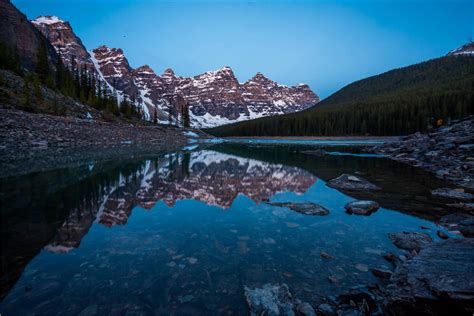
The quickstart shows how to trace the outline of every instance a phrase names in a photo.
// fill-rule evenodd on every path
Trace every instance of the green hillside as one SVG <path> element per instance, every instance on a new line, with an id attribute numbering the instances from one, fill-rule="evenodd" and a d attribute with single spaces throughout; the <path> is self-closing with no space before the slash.
<path id="1" fill-rule="evenodd" d="M 320 135 L 325 136 L 348 135 L 401 135 L 426 130 L 440 118 L 445 122 L 450 119 L 458 118 L 474 113 L 474 58 L 467 56 L 448 56 L 393 70 L 358 81 L 348 85 L 311 108 L 297 113 L 269 117 L 221 126 L 206 131 L 217 136 L 301 136 Z"/>

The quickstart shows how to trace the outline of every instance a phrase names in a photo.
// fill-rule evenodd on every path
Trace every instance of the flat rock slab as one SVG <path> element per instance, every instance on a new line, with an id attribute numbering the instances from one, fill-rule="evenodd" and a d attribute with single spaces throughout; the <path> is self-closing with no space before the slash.
<path id="1" fill-rule="evenodd" d="M 380 207 L 378 203 L 374 201 L 366 200 L 361 200 L 359 201 L 354 201 L 349 203 L 345 205 L 346 212 L 350 214 L 361 215 L 365 215 L 367 216 L 378 210 L 379 206 Z"/>
<path id="2" fill-rule="evenodd" d="M 327 215 L 331 212 L 328 209 L 320 205 L 314 203 L 308 202 L 301 203 L 291 202 L 268 202 L 267 204 L 278 207 L 285 207 L 290 209 L 296 212 L 306 215 L 317 215 L 322 216 Z"/>
<path id="3" fill-rule="evenodd" d="M 272 284 L 268 283 L 263 285 L 262 288 L 251 289 L 246 286 L 244 287 L 245 295 L 249 307 L 250 315 L 252 316 L 267 315 L 294 315 L 292 298 L 287 285 L 285 284 Z"/>
<path id="4" fill-rule="evenodd" d="M 433 241 L 431 237 L 427 233 L 409 232 L 402 232 L 398 233 L 390 233 L 389 236 L 390 240 L 399 248 L 410 251 L 414 250 L 419 252 L 422 247 L 425 246 Z"/>
<path id="5" fill-rule="evenodd" d="M 392 276 L 388 288 L 388 309 L 395 315 L 402 315 L 422 313 L 429 314 L 471 315 L 474 311 L 474 239 L 457 238 L 429 244 L 422 248 L 419 254 L 398 267 Z"/>
<path id="6" fill-rule="evenodd" d="M 346 190 L 362 191 L 367 190 L 381 190 L 381 188 L 377 186 L 358 176 L 347 174 L 343 174 L 337 178 L 331 180 L 327 182 L 327 186 L 337 189 Z"/>
<path id="7" fill-rule="evenodd" d="M 473 201 L 474 199 L 474 195 L 463 191 L 465 190 L 463 189 L 456 189 L 444 188 L 440 188 L 431 191 L 432 195 L 444 198 L 462 201 L 466 202 Z"/>

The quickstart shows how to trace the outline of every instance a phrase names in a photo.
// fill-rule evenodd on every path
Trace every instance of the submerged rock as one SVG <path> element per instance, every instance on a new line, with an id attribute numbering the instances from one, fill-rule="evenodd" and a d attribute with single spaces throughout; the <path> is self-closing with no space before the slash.
<path id="1" fill-rule="evenodd" d="M 438 229 L 437 233 L 438 237 L 440 237 L 442 239 L 449 239 L 449 236 L 445 233 L 443 231 L 439 231 Z"/>
<path id="2" fill-rule="evenodd" d="M 334 311 L 333 307 L 328 304 L 320 304 L 318 307 L 318 315 L 322 315 L 326 316 L 335 315 L 335 311 Z"/>
<path id="3" fill-rule="evenodd" d="M 335 258 L 335 257 L 331 255 L 326 252 L 325 253 L 324 251 L 320 253 L 321 258 L 328 259 L 330 260 Z"/>
<path id="4" fill-rule="evenodd" d="M 298 304 L 296 308 L 298 315 L 307 316 L 316 316 L 315 310 L 313 308 L 309 303 L 305 302 Z"/>
<path id="5" fill-rule="evenodd" d="M 378 203 L 374 201 L 366 200 L 362 200 L 358 201 L 354 201 L 349 203 L 345 205 L 346 212 L 351 214 L 362 215 L 369 215 L 378 210 L 379 206 L 380 207 Z"/>
<path id="6" fill-rule="evenodd" d="M 262 288 L 251 289 L 246 286 L 244 287 L 245 295 L 250 311 L 250 315 L 254 316 L 261 315 L 294 315 L 292 298 L 287 285 L 285 284 L 272 284 L 268 283 L 263 285 Z"/>
<path id="7" fill-rule="evenodd" d="M 380 309 L 373 294 L 367 291 L 359 290 L 350 290 L 352 291 L 339 295 L 337 300 L 340 308 L 349 312 L 355 308 L 355 310 L 360 313 L 354 315 L 370 315 Z M 349 310 L 346 309 L 349 308 Z M 346 313 L 343 314 L 346 315 Z"/>
<path id="8" fill-rule="evenodd" d="M 474 239 L 452 239 L 429 244 L 422 248 L 419 254 L 401 265 L 394 273 L 387 289 L 387 295 L 388 301 L 387 308 L 390 314 L 397 315 L 433 314 L 440 315 L 471 315 L 474 310 Z"/>
<path id="9" fill-rule="evenodd" d="M 375 185 L 360 177 L 348 174 L 343 174 L 337 178 L 331 180 L 327 182 L 327 186 L 338 189 L 345 190 L 353 190 L 357 191 L 362 190 L 381 190 L 381 188 Z"/>
<path id="10" fill-rule="evenodd" d="M 399 248 L 410 251 L 414 250 L 418 253 L 422 247 L 432 242 L 432 238 L 426 233 L 410 232 L 401 232 L 399 233 L 390 233 L 389 236 L 390 240 Z"/>
<path id="11" fill-rule="evenodd" d="M 371 268 L 373 269 L 370 269 L 373 275 L 381 279 L 388 280 L 392 275 L 392 271 L 384 269 L 375 268 Z"/>
<path id="12" fill-rule="evenodd" d="M 466 202 L 473 201 L 474 199 L 474 195 L 469 193 L 464 192 L 464 189 L 456 189 L 444 188 L 440 188 L 431 191 L 432 195 L 444 198 L 458 200 Z"/>
<path id="13" fill-rule="evenodd" d="M 296 212 L 306 215 L 317 215 L 321 216 L 328 215 L 330 211 L 326 208 L 320 205 L 314 203 L 308 202 L 299 203 L 295 202 L 267 202 L 267 204 L 278 207 L 286 207 Z"/>

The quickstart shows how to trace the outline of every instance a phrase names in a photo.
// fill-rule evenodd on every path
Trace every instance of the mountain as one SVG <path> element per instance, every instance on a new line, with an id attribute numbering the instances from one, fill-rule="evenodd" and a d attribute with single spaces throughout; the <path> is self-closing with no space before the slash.
<path id="1" fill-rule="evenodd" d="M 65 65 L 69 68 L 81 68 L 85 66 L 90 70 L 94 68 L 89 54 L 79 38 L 75 35 L 69 23 L 61 20 L 57 17 L 53 16 L 41 16 L 31 22 L 49 41 L 53 46 Z"/>
<path id="2" fill-rule="evenodd" d="M 15 53 L 19 57 L 22 67 L 34 72 L 37 67 L 39 47 L 44 47 L 46 51 L 48 62 L 51 69 L 55 69 L 59 57 L 56 53 L 54 48 L 49 42 L 28 20 L 25 15 L 20 12 L 9 0 L 0 0 L 0 44 L 5 45 L 10 51 Z"/>
<path id="3" fill-rule="evenodd" d="M 177 76 L 171 68 L 166 69 L 162 75 L 157 75 L 147 64 L 135 69 L 131 68 L 121 49 L 110 48 L 103 46 L 93 50 L 93 58 L 97 61 L 98 67 L 107 81 L 116 89 L 146 105 L 148 112 L 158 111 L 158 118 L 162 121 L 167 122 L 169 109 L 176 115 L 185 103 L 189 103 L 191 122 L 193 126 L 206 127 L 271 115 L 289 113 L 304 109 L 317 103 L 319 99 L 307 85 L 302 84 L 295 87 L 288 87 L 280 85 L 257 73 L 253 78 L 242 84 L 238 82 L 231 68 L 226 66 L 220 69 L 208 72 L 192 77 L 185 77 Z"/>
<path id="4" fill-rule="evenodd" d="M 217 136 L 289 136 L 322 135 L 330 136 L 341 135 L 399 135 L 428 130 L 431 126 L 474 113 L 474 56 L 469 53 L 472 46 L 471 42 L 443 57 L 401 68 L 351 83 L 311 108 L 297 113 L 269 117 L 217 127 L 206 131 Z"/>
<path id="5" fill-rule="evenodd" d="M 158 122 L 168 123 L 170 116 L 176 123 L 184 105 L 189 104 L 191 125 L 198 127 L 209 127 L 271 115 L 290 113 L 308 108 L 319 101 L 318 96 L 305 84 L 289 87 L 278 84 L 259 73 L 245 83 L 239 83 L 230 67 L 226 67 L 191 77 L 177 76 L 171 68 L 167 69 L 159 76 L 147 64 L 136 68 L 131 67 L 122 49 L 108 47 L 103 45 L 88 53 L 80 39 L 74 33 L 70 24 L 56 17 L 50 16 L 40 16 L 32 22 L 50 41 L 66 65 L 71 69 L 76 67 L 73 63 L 80 67 L 84 66 L 91 71 L 95 72 L 98 78 L 102 80 L 110 92 L 116 95 L 119 101 L 125 98 L 142 110 L 145 119 L 151 120 L 156 111 Z"/>
<path id="6" fill-rule="evenodd" d="M 467 55 L 471 55 L 470 56 L 474 55 L 474 41 L 471 40 L 471 41 L 464 45 L 460 47 L 455 49 L 448 53 L 448 56 Z"/>

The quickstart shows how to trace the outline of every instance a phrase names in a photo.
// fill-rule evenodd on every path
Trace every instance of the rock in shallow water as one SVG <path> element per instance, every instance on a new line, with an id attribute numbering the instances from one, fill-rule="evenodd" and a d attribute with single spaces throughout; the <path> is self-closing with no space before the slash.
<path id="1" fill-rule="evenodd" d="M 379 206 L 378 202 L 366 200 L 362 200 L 360 201 L 354 201 L 347 204 L 345 206 L 346 211 L 350 214 L 363 215 L 369 215 L 378 210 Z"/>
<path id="2" fill-rule="evenodd" d="M 375 185 L 360 177 L 348 174 L 343 174 L 337 178 L 331 180 L 327 182 L 327 186 L 338 189 L 345 190 L 363 191 L 364 190 L 381 190 L 381 188 Z"/>
<path id="3" fill-rule="evenodd" d="M 320 304 L 318 307 L 318 315 L 325 315 L 323 316 L 335 315 L 334 309 L 328 304 Z"/>
<path id="4" fill-rule="evenodd" d="M 474 313 L 474 239 L 453 239 L 429 244 L 422 248 L 419 254 L 406 262 L 396 269 L 387 288 L 388 294 L 388 309 L 393 315 L 433 314 L 468 315 Z"/>
<path id="5" fill-rule="evenodd" d="M 308 202 L 301 203 L 291 202 L 268 202 L 267 204 L 278 207 L 286 207 L 296 212 L 306 215 L 317 215 L 321 216 L 328 215 L 330 211 L 326 208 L 320 205 L 314 203 Z"/>
<path id="6" fill-rule="evenodd" d="M 399 233 L 390 233 L 389 236 L 390 240 L 399 248 L 410 251 L 414 250 L 418 253 L 422 247 L 432 242 L 432 238 L 428 234 L 424 233 L 412 232 L 401 232 Z"/>
<path id="7" fill-rule="evenodd" d="M 384 269 L 375 268 L 371 268 L 373 269 L 370 269 L 373 275 L 381 279 L 388 280 L 392 275 L 392 271 Z"/>
<path id="8" fill-rule="evenodd" d="M 307 316 L 316 316 L 316 314 L 313 308 L 309 303 L 305 302 L 304 302 L 297 305 L 296 310 L 298 314 L 298 315 Z"/>
<path id="9" fill-rule="evenodd" d="M 250 315 L 254 316 L 261 315 L 294 315 L 293 309 L 294 307 L 288 287 L 286 284 L 272 284 L 268 283 L 259 288 L 251 289 L 246 286 L 244 287 L 245 295 L 250 311 Z"/>

